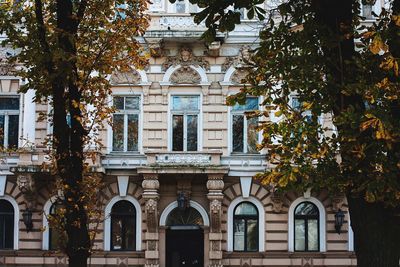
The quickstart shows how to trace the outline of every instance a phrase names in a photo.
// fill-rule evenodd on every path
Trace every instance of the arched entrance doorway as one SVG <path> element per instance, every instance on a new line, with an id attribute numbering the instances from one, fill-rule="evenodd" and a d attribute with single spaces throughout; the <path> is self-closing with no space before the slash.
<path id="1" fill-rule="evenodd" d="M 202 228 L 205 224 L 202 214 L 196 209 L 192 207 L 189 207 L 183 210 L 176 207 L 170 211 L 165 221 L 166 231 L 166 256 L 165 261 L 166 267 L 200 267 L 204 266 L 204 233 Z"/>

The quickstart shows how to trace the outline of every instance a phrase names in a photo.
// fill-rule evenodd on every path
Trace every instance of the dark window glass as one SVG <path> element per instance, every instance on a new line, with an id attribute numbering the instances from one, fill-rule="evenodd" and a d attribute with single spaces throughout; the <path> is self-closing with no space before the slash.
<path id="1" fill-rule="evenodd" d="M 51 227 L 49 227 L 49 249 L 52 250 L 59 250 L 60 248 L 60 235 L 59 231 L 56 230 Z M 62 207 L 62 205 L 54 203 L 51 207 L 50 210 L 50 215 L 55 215 L 59 216 L 57 214 L 60 210 Z"/>
<path id="2" fill-rule="evenodd" d="M 113 117 L 113 151 L 123 151 L 124 147 L 124 115 L 120 114 L 114 114 Z"/>
<path id="3" fill-rule="evenodd" d="M 19 110 L 19 98 L 17 97 L 7 97 L 3 98 L 0 98 L 0 110 Z"/>
<path id="4" fill-rule="evenodd" d="M 254 97 L 247 97 L 245 105 L 240 105 L 236 104 L 232 109 L 232 152 L 251 153 L 258 153 L 257 149 L 258 137 L 257 127 L 258 123 L 258 117 L 251 118 L 246 116 L 246 112 L 254 111 L 258 109 L 258 99 Z"/>
<path id="5" fill-rule="evenodd" d="M 18 137 L 19 121 L 19 97 L 4 97 L 0 99 L 0 145 L 10 148 L 18 148 L 18 141 L 19 135 Z"/>
<path id="6" fill-rule="evenodd" d="M 135 250 L 136 246 L 136 212 L 135 208 L 131 202 L 123 200 L 116 203 L 113 207 L 111 213 L 111 231 L 112 235 L 111 240 L 111 250 Z"/>
<path id="7" fill-rule="evenodd" d="M 11 203 L 5 200 L 0 200 L 0 249 L 13 249 L 14 243 L 14 209 Z"/>
<path id="8" fill-rule="evenodd" d="M 139 128 L 138 121 L 138 114 L 129 114 L 128 117 L 128 151 L 138 151 L 138 126 Z"/>
<path id="9" fill-rule="evenodd" d="M 0 115 L 0 146 L 3 146 L 4 145 L 5 125 L 5 115 Z"/>
<path id="10" fill-rule="evenodd" d="M 252 203 L 248 202 L 243 202 L 235 207 L 234 214 L 233 230 L 234 248 L 235 251 L 258 251 L 259 238 L 258 223 L 258 211 L 256 207 Z"/>
<path id="11" fill-rule="evenodd" d="M 17 148 L 18 146 L 18 138 L 19 120 L 19 116 L 17 115 L 9 115 L 8 130 L 8 147 L 11 148 Z"/>
<path id="12" fill-rule="evenodd" d="M 233 121 L 232 130 L 233 134 L 232 136 L 233 152 L 243 152 L 243 134 L 244 126 L 243 128 L 244 119 L 244 115 L 233 115 Z"/>
<path id="13" fill-rule="evenodd" d="M 294 217 L 294 231 L 295 251 L 319 251 L 319 211 L 317 207 L 313 203 L 309 202 L 302 202 L 296 207 Z"/>
<path id="14" fill-rule="evenodd" d="M 248 118 L 247 121 L 247 153 L 257 153 L 258 131 L 257 133 L 258 118 L 256 117 L 252 117 L 254 118 Z"/>
<path id="15" fill-rule="evenodd" d="M 198 132 L 197 121 L 197 115 L 188 115 L 187 118 L 187 151 L 197 151 L 197 136 Z"/>
<path id="16" fill-rule="evenodd" d="M 183 151 L 184 137 L 184 133 L 183 120 L 184 116 L 182 115 L 174 115 L 173 118 L 173 151 Z"/>
<path id="17" fill-rule="evenodd" d="M 139 120 L 140 98 L 137 96 L 133 96 L 131 97 L 114 97 L 113 103 L 115 108 L 117 109 L 113 116 L 113 151 L 139 151 L 138 141 L 139 143 Z"/>
<path id="18" fill-rule="evenodd" d="M 172 99 L 172 109 L 175 110 L 198 110 L 199 108 L 199 97 L 197 96 L 173 96 Z"/>

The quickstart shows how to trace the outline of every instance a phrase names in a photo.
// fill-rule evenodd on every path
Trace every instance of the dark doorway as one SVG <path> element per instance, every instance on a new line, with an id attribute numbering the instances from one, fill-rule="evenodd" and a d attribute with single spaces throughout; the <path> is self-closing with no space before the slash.
<path id="1" fill-rule="evenodd" d="M 187 227 L 184 226 L 180 227 L 172 227 L 166 231 L 166 267 L 203 267 L 204 251 L 204 237 L 202 228 L 197 227 Z"/>

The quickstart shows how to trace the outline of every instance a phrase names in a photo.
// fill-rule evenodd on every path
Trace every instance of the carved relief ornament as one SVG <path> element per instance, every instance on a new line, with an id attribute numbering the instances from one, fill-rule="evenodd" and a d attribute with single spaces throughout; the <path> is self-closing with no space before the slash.
<path id="1" fill-rule="evenodd" d="M 139 84 L 141 81 L 141 77 L 138 71 L 134 70 L 133 70 L 129 72 L 116 72 L 112 74 L 111 79 L 111 83 L 114 84 Z"/>
<path id="2" fill-rule="evenodd" d="M 201 82 L 201 78 L 197 71 L 188 66 L 184 66 L 174 71 L 170 78 L 170 82 L 174 84 L 198 84 Z"/>
<path id="3" fill-rule="evenodd" d="M 226 57 L 225 61 L 222 65 L 222 71 L 224 71 L 228 70 L 231 66 L 236 67 L 240 66 L 245 67 L 243 66 L 248 66 L 251 61 L 251 47 L 247 45 L 240 47 L 239 54 L 235 57 Z"/>
<path id="4" fill-rule="evenodd" d="M 186 47 L 182 47 L 176 56 L 168 57 L 162 66 L 162 70 L 165 71 L 170 67 L 172 66 L 176 66 L 180 65 L 184 67 L 186 66 L 188 67 L 191 65 L 197 67 L 201 67 L 206 70 L 210 70 L 210 63 L 207 61 L 202 57 L 198 57 L 194 56 L 192 51 L 190 48 Z"/>

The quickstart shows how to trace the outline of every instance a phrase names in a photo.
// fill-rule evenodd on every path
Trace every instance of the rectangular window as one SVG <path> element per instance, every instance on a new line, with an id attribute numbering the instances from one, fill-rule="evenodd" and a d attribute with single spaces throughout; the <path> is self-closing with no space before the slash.
<path id="1" fill-rule="evenodd" d="M 18 148 L 19 115 L 19 97 L 4 97 L 0 99 L 0 145 L 6 148 Z"/>
<path id="2" fill-rule="evenodd" d="M 253 154 L 258 153 L 257 149 L 258 137 L 258 133 L 256 129 L 258 122 L 258 117 L 251 118 L 247 118 L 246 113 L 251 111 L 258 110 L 258 98 L 250 97 L 246 99 L 246 103 L 243 105 L 236 104 L 236 105 L 232 107 L 232 134 L 231 138 L 232 142 L 232 152 L 243 153 L 248 153 Z"/>
<path id="3" fill-rule="evenodd" d="M 199 96 L 172 96 L 172 111 L 171 109 L 172 117 L 172 151 L 198 151 L 198 134 L 199 112 Z"/>
<path id="4" fill-rule="evenodd" d="M 117 110 L 113 115 L 113 122 L 112 131 L 113 135 L 112 142 L 112 150 L 122 152 L 131 152 L 138 151 L 138 143 L 139 123 L 140 101 L 140 96 L 133 96 L 127 97 L 114 97 L 113 102 L 114 102 L 114 106 Z"/>

